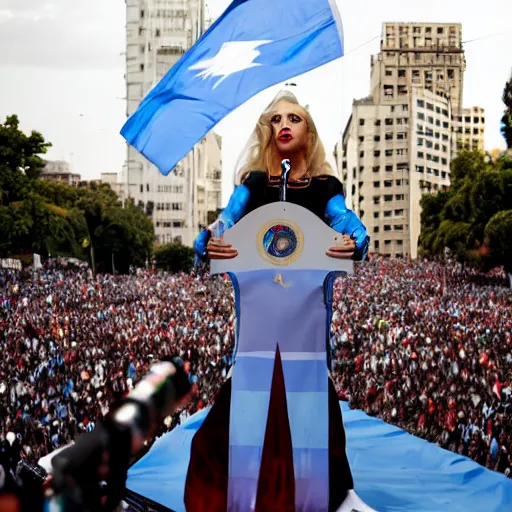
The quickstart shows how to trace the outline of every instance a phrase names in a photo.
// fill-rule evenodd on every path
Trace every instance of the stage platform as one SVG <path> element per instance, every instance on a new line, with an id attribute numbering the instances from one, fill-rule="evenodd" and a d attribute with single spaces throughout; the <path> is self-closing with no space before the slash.
<path id="1" fill-rule="evenodd" d="M 501 474 L 488 470 L 467 458 L 447 451 L 370 416 L 361 411 L 349 409 L 347 403 L 341 402 L 347 435 L 347 451 L 354 478 L 356 493 L 369 505 L 380 512 L 501 512 L 512 511 L 512 481 Z M 204 420 L 209 410 L 203 410 L 193 416 L 183 425 L 157 440 L 150 451 L 129 470 L 127 488 L 137 495 L 144 496 L 174 512 L 185 512 L 183 501 L 184 484 L 188 465 L 191 439 Z"/>

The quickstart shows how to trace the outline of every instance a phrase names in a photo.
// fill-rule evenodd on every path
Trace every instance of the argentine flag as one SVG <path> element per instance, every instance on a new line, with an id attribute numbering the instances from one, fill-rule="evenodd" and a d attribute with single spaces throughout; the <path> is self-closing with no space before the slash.
<path id="1" fill-rule="evenodd" d="M 123 137 L 166 175 L 209 131 L 229 113 L 264 89 L 327 63 L 343 55 L 343 40 L 341 20 L 334 0 L 234 0 L 222 15 L 149 93 L 136 111 L 127 121 L 121 132 Z"/>

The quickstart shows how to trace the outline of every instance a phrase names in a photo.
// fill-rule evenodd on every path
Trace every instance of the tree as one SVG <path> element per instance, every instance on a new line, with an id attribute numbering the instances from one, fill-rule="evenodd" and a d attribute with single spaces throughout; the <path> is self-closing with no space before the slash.
<path id="1" fill-rule="evenodd" d="M 485 229 L 485 235 L 487 244 L 491 249 L 490 257 L 495 265 L 503 265 L 506 271 L 510 274 L 512 273 L 512 210 L 506 210 L 497 213 L 490 219 Z"/>
<path id="2" fill-rule="evenodd" d="M 155 264 L 157 268 L 172 272 L 188 272 L 192 269 L 194 262 L 194 250 L 179 243 L 173 243 L 158 247 L 155 251 Z"/>
<path id="3" fill-rule="evenodd" d="M 142 267 L 146 261 L 151 259 L 154 236 L 154 229 L 151 221 L 140 209 L 130 203 L 124 208 L 113 206 L 107 207 L 103 213 L 101 225 L 95 230 L 95 237 L 97 249 L 98 262 L 102 263 L 104 270 L 113 271 L 114 265 L 116 271 L 127 273 L 131 265 Z"/>
<path id="4" fill-rule="evenodd" d="M 93 269 L 97 266 L 103 271 L 113 271 L 113 261 L 116 260 L 116 270 L 126 273 L 131 265 L 141 266 L 151 257 L 154 234 L 152 223 L 143 212 L 132 204 L 123 209 L 116 195 L 108 185 L 91 183 L 77 188 L 60 183 L 41 181 L 38 177 L 44 165 L 41 155 L 45 153 L 50 144 L 45 141 L 42 135 L 36 132 L 26 135 L 19 128 L 18 117 L 10 116 L 0 127 L 0 256 L 37 252 L 43 256 L 71 256 L 81 259 L 90 258 Z"/>
<path id="5" fill-rule="evenodd" d="M 449 192 L 442 192 L 422 198 L 422 208 L 420 244 L 421 254 L 425 256 L 442 254 L 446 248 L 450 249 L 459 261 L 465 261 L 488 269 L 498 265 L 507 265 L 507 243 L 510 227 L 508 223 L 509 214 L 512 210 L 512 171 L 506 158 L 501 158 L 497 162 L 487 161 L 481 153 L 464 151 L 452 163 L 453 185 Z"/>
<path id="6" fill-rule="evenodd" d="M 512 75 L 506 84 L 503 93 L 502 100 L 506 107 L 504 114 L 501 121 L 502 123 L 501 131 L 506 141 L 508 149 L 512 149 Z"/>

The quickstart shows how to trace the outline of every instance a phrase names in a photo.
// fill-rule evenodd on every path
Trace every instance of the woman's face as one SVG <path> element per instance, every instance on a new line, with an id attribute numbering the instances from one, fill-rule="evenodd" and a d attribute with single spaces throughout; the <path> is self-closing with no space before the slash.
<path id="1" fill-rule="evenodd" d="M 273 139 L 278 151 L 282 155 L 289 155 L 298 153 L 306 150 L 308 142 L 308 129 L 303 109 L 298 105 L 284 101 L 280 101 L 276 106 L 276 108 L 270 119 L 270 123 L 273 131 Z"/>

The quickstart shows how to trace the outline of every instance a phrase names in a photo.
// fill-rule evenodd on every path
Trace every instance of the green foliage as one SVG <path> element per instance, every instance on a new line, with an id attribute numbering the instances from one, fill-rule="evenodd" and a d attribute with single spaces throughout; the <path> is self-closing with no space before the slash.
<path id="1" fill-rule="evenodd" d="M 510 162 L 505 157 L 493 163 L 478 152 L 463 151 L 452 163 L 452 188 L 447 192 L 440 192 L 435 195 L 427 195 L 422 198 L 422 206 L 420 246 L 420 254 L 424 256 L 441 255 L 448 248 L 458 260 L 488 268 L 499 265 L 509 268 L 512 235 L 510 231 L 512 224 L 512 171 L 509 166 Z"/>
<path id="2" fill-rule="evenodd" d="M 486 226 L 485 231 L 486 243 L 492 248 L 491 257 L 494 264 L 502 264 L 507 272 L 512 273 L 512 210 L 506 210 L 495 214 L 489 221 Z"/>
<path id="3" fill-rule="evenodd" d="M 512 76 L 506 84 L 503 93 L 502 100 L 506 107 L 504 114 L 501 121 L 502 125 L 501 131 L 509 149 L 512 149 Z"/>
<path id="4" fill-rule="evenodd" d="M 60 255 L 89 260 L 102 271 L 111 271 L 113 259 L 116 271 L 128 272 L 130 265 L 141 266 L 151 257 L 154 235 L 152 223 L 143 212 L 132 204 L 123 209 L 116 195 L 108 185 L 94 183 L 77 188 L 60 183 L 43 181 L 38 178 L 44 165 L 41 155 L 45 153 L 50 144 L 45 142 L 41 134 L 33 131 L 29 137 L 19 129 L 17 116 L 10 116 L 0 127 L 0 257 L 21 254 L 40 253 L 43 257 Z"/>
<path id="5" fill-rule="evenodd" d="M 172 272 L 188 272 L 192 269 L 194 262 L 194 250 L 179 243 L 173 243 L 158 247 L 155 251 L 155 264 L 157 268 Z"/>

